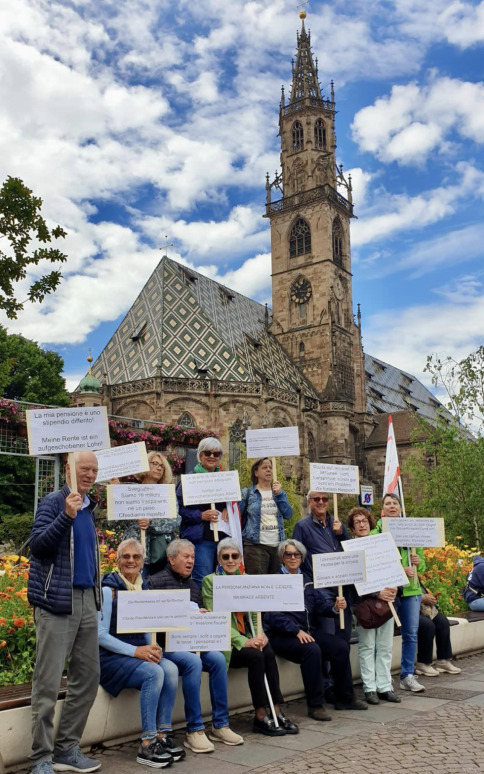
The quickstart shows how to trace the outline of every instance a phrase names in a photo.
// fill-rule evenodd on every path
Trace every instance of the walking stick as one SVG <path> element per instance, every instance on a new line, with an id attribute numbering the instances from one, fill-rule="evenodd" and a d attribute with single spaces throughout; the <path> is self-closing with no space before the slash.
<path id="1" fill-rule="evenodd" d="M 267 678 L 266 674 L 264 672 L 264 682 L 268 698 L 271 711 L 274 721 L 276 728 L 280 727 L 277 716 L 275 710 L 273 700 L 271 695 Z M 262 620 L 260 611 L 257 614 L 257 636 L 261 636 L 263 632 L 262 629 Z M 249 612 L 249 621 L 252 634 L 253 638 L 255 636 L 252 618 L 252 616 Z"/>

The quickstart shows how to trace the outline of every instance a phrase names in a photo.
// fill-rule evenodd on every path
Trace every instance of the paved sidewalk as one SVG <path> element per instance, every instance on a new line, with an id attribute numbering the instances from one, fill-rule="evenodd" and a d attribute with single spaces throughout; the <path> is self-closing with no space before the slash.
<path id="1" fill-rule="evenodd" d="M 216 743 L 215 752 L 208 755 L 195 755 L 189 751 L 185 760 L 171 767 L 173 774 L 309 774 L 383 774 L 400 771 L 424 772 L 428 774 L 470 774 L 484 771 L 484 654 L 461 659 L 457 662 L 463 672 L 458 676 L 441 675 L 437 678 L 421 678 L 426 687 L 425 694 L 413 695 L 401 691 L 402 703 L 398 705 L 384 703 L 362 712 L 335 712 L 331 706 L 332 721 L 320 723 L 308 718 L 304 701 L 292 702 L 286 706 L 286 714 L 300 724 L 300 734 L 273 740 L 251 732 L 251 714 L 236 716 L 231 721 L 232 728 L 244 736 L 244 746 L 232 748 Z M 115 748 L 92 750 L 103 761 L 102 774 L 132 774 L 143 770 L 135 761 L 137 744 L 132 743 Z M 183 731 L 175 734 L 179 744 L 183 742 Z"/>

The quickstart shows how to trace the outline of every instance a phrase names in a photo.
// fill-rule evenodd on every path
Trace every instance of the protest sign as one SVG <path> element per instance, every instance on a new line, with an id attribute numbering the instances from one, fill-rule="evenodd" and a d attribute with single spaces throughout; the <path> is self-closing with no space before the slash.
<path id="1" fill-rule="evenodd" d="M 300 452 L 299 437 L 298 427 L 279 427 L 277 428 L 268 428 L 246 431 L 246 438 L 247 458 L 256 458 L 286 456 L 299 456 Z"/>
<path id="2" fill-rule="evenodd" d="M 101 482 L 145 472 L 149 471 L 149 466 L 145 442 L 139 442 L 116 447 L 95 452 L 98 462 L 98 469 L 97 482 Z"/>
<path id="3" fill-rule="evenodd" d="M 42 455 L 110 448 L 110 440 L 106 406 L 89 408 L 59 408 L 27 410 L 26 417 L 29 451 L 29 455 Z"/>
<path id="4" fill-rule="evenodd" d="M 314 585 L 315 588 L 325 588 L 357 583 L 366 581 L 366 571 L 365 552 L 362 550 L 349 553 L 338 552 L 321 554 L 315 554 L 312 556 Z"/>
<path id="5" fill-rule="evenodd" d="M 382 529 L 383 533 L 390 533 L 393 537 L 397 546 L 402 547 L 417 546 L 426 548 L 433 547 L 445 547 L 445 531 L 443 518 L 412 518 L 382 517 Z"/>
<path id="6" fill-rule="evenodd" d="M 310 463 L 310 491 L 344 494 L 359 494 L 359 470 L 357 466 L 325 464 L 319 463 Z"/>
<path id="7" fill-rule="evenodd" d="M 137 519 L 154 519 L 158 518 L 175 519 L 177 514 L 176 507 L 175 485 L 169 484 L 143 484 L 125 485 L 107 485 L 107 519 L 111 521 L 117 521 Z"/>
<path id="8" fill-rule="evenodd" d="M 373 486 L 369 485 L 360 485 L 360 502 L 362 506 L 370 506 L 374 505 L 374 493 Z"/>
<path id="9" fill-rule="evenodd" d="M 214 611 L 242 612 L 301 611 L 305 609 L 304 602 L 304 591 L 303 575 L 254 575 L 213 576 L 213 603 Z"/>
<path id="10" fill-rule="evenodd" d="M 241 497 L 238 471 L 225 471 L 202 474 L 194 474 L 182 475 L 181 479 L 183 498 L 183 502 L 185 506 L 210 503 L 239 501 Z"/>
<path id="11" fill-rule="evenodd" d="M 209 613 L 190 613 L 190 631 L 168 633 L 166 643 L 166 651 L 173 651 L 178 652 L 182 651 L 201 652 L 218 650 L 223 651 L 231 651 L 230 612 L 214 613 Z"/>
<path id="12" fill-rule="evenodd" d="M 150 590 L 141 592 L 125 591 L 118 591 L 117 629 L 118 633 L 135 633 L 188 630 L 190 626 L 190 590 Z"/>

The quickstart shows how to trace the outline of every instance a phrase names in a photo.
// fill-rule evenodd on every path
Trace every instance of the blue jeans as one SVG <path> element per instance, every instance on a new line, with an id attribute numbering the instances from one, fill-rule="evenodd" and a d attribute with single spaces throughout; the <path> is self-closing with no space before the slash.
<path id="1" fill-rule="evenodd" d="M 174 663 L 164 658 L 159 665 L 143 661 L 139 665 L 131 675 L 125 687 L 134 688 L 141 690 L 140 703 L 142 727 L 142 739 L 150 739 L 155 737 L 158 732 L 167 732 L 172 730 L 172 713 L 178 686 L 178 671 Z"/>
<path id="2" fill-rule="evenodd" d="M 401 622 L 402 649 L 401 662 L 401 680 L 414 673 L 414 666 L 417 649 L 417 636 L 419 621 L 421 598 L 421 594 L 412 596 L 401 597 L 401 602 L 398 614 Z"/>
<path id="3" fill-rule="evenodd" d="M 196 583 L 201 589 L 203 578 L 206 576 L 214 572 L 216 560 L 217 543 L 213 541 L 202 541 L 199 543 L 195 544 L 195 561 L 192 576 Z"/>
<path id="4" fill-rule="evenodd" d="M 484 612 L 484 597 L 476 599 L 474 601 L 470 602 L 468 606 L 469 606 L 470 610 L 480 612 Z"/>
<path id="5" fill-rule="evenodd" d="M 176 665 L 181 676 L 188 733 L 204 729 L 204 725 L 201 711 L 200 694 L 201 676 L 202 670 L 209 673 L 209 685 L 212 708 L 212 724 L 214 728 L 221 728 L 228 725 L 229 711 L 227 693 L 227 667 L 225 657 L 222 652 L 217 651 L 201 652 L 200 657 L 191 652 L 165 652 L 164 656 Z"/>

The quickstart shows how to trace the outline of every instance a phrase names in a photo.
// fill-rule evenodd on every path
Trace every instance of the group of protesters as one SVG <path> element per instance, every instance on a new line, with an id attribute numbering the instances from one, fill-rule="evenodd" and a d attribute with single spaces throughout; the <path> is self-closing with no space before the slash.
<path id="1" fill-rule="evenodd" d="M 392 602 L 401 621 L 402 647 L 400 689 L 413 692 L 424 691 L 416 675 L 458 674 L 460 670 L 453 664 L 448 621 L 437 609 L 437 600 L 418 580 L 426 565 L 422 549 L 399 549 L 408 584 L 399 588 L 385 588 L 376 593 L 360 597 L 353 585 L 318 590 L 313 584 L 312 555 L 340 551 L 351 530 L 356 540 L 381 531 L 381 523 L 362 506 L 349 511 L 347 527 L 328 513 L 329 493 L 310 491 L 307 497 L 308 515 L 296 523 L 292 539 L 285 538 L 284 521 L 293 517 L 292 508 L 267 458 L 256 460 L 251 469 L 252 486 L 242 490 L 240 502 L 184 506 L 180 484 L 177 488 L 177 518 L 128 522 L 117 552 L 117 570 L 101 578 L 95 521 L 95 502 L 87 495 L 97 477 L 97 457 L 91 452 L 75 453 L 77 491 L 71 491 L 71 472 L 66 465 L 66 486 L 43 499 L 36 512 L 30 543 L 32 557 L 28 593 L 33 608 L 37 639 L 37 656 L 32 688 L 32 771 L 36 774 L 49 774 L 54 771 L 94 772 L 102 763 L 83 754 L 79 745 L 99 684 L 113 697 L 128 688 L 140 690 L 142 732 L 136 762 L 160 769 L 184 758 L 186 747 L 196 753 L 212 753 L 216 742 L 236 747 L 245 740 L 230 728 L 227 686 L 228 669 L 246 669 L 254 711 L 253 731 L 272 737 L 299 733 L 298 725 L 285 715 L 276 656 L 300 665 L 309 716 L 317 721 L 331 721 L 328 704 L 336 710 L 364 710 L 381 702 L 400 703 L 391 678 L 394 625 Z M 213 576 L 245 574 L 303 574 L 304 611 L 264 613 L 262 630 L 251 610 L 231 612 L 231 651 L 179 652 L 165 650 L 165 635 L 159 632 L 154 645 L 149 634 L 117 632 L 118 592 L 151 589 L 189 589 L 191 610 L 204 613 L 213 609 Z M 218 438 L 206 438 L 199 443 L 195 474 L 221 471 L 223 450 Z M 149 452 L 149 471 L 139 476 L 140 483 L 171 483 L 172 475 L 168 461 L 160 452 Z M 356 619 L 359 658 L 365 701 L 356 699 L 349 657 L 353 615 Z M 187 726 L 182 747 L 177 745 L 172 734 L 172 715 L 180 678 Z M 213 720 L 207 734 L 202 716 L 200 692 L 202 670 L 208 673 Z M 55 741 L 53 727 L 55 704 L 67 660 L 67 692 Z M 401 516 L 399 497 L 389 493 L 383 499 L 382 516 Z M 437 646 L 437 660 L 433 666 L 434 640 Z M 344 626 L 339 623 L 342 610 Z"/>

